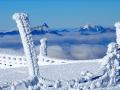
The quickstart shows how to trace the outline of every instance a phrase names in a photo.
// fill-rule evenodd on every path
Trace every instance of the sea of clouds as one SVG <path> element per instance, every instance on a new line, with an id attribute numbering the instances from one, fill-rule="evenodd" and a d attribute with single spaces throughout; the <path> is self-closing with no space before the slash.
<path id="1" fill-rule="evenodd" d="M 84 59 L 91 59 L 102 58 L 105 54 L 107 49 L 107 45 L 111 42 L 115 42 L 115 32 L 109 32 L 96 34 L 86 35 L 82 35 L 78 33 L 80 32 L 64 32 L 62 36 L 52 34 L 38 35 L 33 35 L 33 39 L 36 47 L 36 49 L 39 55 L 39 48 L 40 42 L 38 41 L 42 38 L 47 38 L 48 44 L 47 42 L 48 50 L 48 56 L 50 57 L 66 59 L 73 59 L 77 60 Z M 24 53 L 20 37 L 19 35 L 8 35 L 6 36 L 0 37 L 0 53 L 16 54 L 20 55 L 24 55 Z"/>

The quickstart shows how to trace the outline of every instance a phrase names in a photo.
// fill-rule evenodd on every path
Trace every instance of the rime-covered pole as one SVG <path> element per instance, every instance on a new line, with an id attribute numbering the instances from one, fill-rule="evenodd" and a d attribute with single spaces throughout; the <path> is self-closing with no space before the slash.
<path id="1" fill-rule="evenodd" d="M 44 38 L 40 40 L 40 44 L 41 42 L 40 47 L 40 56 L 47 56 L 47 40 L 48 39 Z"/>
<path id="2" fill-rule="evenodd" d="M 120 22 L 116 22 L 114 26 L 116 27 L 116 41 L 119 46 L 120 46 Z"/>
<path id="3" fill-rule="evenodd" d="M 29 63 L 28 68 L 29 66 L 29 75 L 32 77 L 37 76 L 38 71 L 37 56 L 33 42 L 32 38 L 30 25 L 28 15 L 24 13 L 16 13 L 13 15 L 13 19 L 16 21 L 18 29 L 19 29 L 19 31 L 23 45 L 24 50 L 26 57 L 26 58 Z"/>

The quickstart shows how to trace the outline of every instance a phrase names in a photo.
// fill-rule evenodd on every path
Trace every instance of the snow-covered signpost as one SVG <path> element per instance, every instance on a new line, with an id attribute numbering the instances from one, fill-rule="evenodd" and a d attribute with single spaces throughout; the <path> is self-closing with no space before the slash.
<path id="1" fill-rule="evenodd" d="M 24 13 L 16 13 L 13 15 L 13 19 L 16 21 L 18 29 L 19 29 L 19 31 L 22 41 L 25 54 L 27 60 L 29 64 L 28 65 L 29 71 L 29 75 L 31 79 L 33 79 L 35 78 L 35 80 L 37 76 L 39 71 L 38 65 L 38 61 L 37 56 L 33 42 L 32 38 L 30 25 L 28 15 Z M 32 89 L 30 90 L 34 90 L 36 89 Z M 33 80 L 34 82 L 35 84 L 35 81 Z"/>
<path id="2" fill-rule="evenodd" d="M 38 55 L 43 56 L 47 56 L 47 44 L 46 46 L 47 42 L 47 40 L 48 39 L 44 38 L 40 40 L 40 44 L 41 42 L 40 47 L 40 54 Z"/>

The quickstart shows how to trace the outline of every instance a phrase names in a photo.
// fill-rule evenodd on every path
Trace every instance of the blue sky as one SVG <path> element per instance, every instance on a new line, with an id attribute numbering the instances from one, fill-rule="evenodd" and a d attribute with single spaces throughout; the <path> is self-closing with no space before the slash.
<path id="1" fill-rule="evenodd" d="M 53 28 L 70 27 L 78 27 L 85 24 L 96 24 L 106 26 L 113 26 L 114 22 L 120 20 L 120 0 L 0 0 L 0 30 L 9 30 L 15 27 L 16 27 L 16 25 L 14 21 L 12 19 L 12 15 L 16 12 L 25 12 L 29 13 L 32 26 L 40 25 L 41 24 L 45 22 L 48 23 L 49 26 Z"/>

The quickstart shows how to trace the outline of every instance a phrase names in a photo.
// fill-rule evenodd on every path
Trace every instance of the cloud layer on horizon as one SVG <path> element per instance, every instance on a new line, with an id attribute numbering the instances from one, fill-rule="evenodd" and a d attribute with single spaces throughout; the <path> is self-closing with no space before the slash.
<path id="1" fill-rule="evenodd" d="M 36 48 L 37 46 L 37 51 L 39 54 L 39 49 L 38 49 L 40 44 L 39 40 L 44 37 L 46 37 L 48 40 L 48 56 L 56 58 L 69 59 L 74 59 L 78 60 L 83 59 L 91 59 L 102 58 L 105 54 L 107 48 L 107 44 L 109 44 L 111 42 L 115 41 L 115 33 L 111 32 L 104 33 L 92 35 L 81 35 L 77 32 L 73 32 L 75 33 L 64 33 L 63 32 L 64 36 L 59 36 L 51 34 L 41 35 L 34 35 L 33 38 L 35 40 Z M 23 54 L 24 54 L 22 45 L 20 37 L 20 36 L 15 35 L 17 36 L 10 36 L 0 37 L 0 48 L 4 48 L 0 51 L 2 52 L 2 50 L 7 49 L 9 50 L 9 52 L 16 52 Z M 6 52 L 7 54 L 7 51 Z"/>

